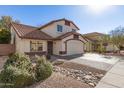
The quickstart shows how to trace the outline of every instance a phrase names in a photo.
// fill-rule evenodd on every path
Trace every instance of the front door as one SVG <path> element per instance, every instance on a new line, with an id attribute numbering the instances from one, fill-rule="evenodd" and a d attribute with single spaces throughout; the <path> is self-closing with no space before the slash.
<path id="1" fill-rule="evenodd" d="M 47 41 L 47 48 L 48 54 L 52 55 L 53 53 L 53 41 Z"/>

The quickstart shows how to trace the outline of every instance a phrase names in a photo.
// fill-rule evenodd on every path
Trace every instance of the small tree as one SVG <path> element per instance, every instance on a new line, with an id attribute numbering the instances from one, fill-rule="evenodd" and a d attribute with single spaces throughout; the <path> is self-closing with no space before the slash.
<path id="1" fill-rule="evenodd" d="M 19 20 L 15 20 L 10 16 L 1 16 L 0 21 L 0 29 L 5 29 L 10 30 L 10 24 L 11 22 L 20 23 L 20 21 Z"/>
<path id="2" fill-rule="evenodd" d="M 1 29 L 0 34 L 0 44 L 6 44 L 10 43 L 11 38 L 11 34 L 10 31 L 9 31 L 5 29 Z"/>
<path id="3" fill-rule="evenodd" d="M 109 35 L 105 35 L 101 37 L 101 47 L 103 52 L 106 52 L 107 45 L 111 42 L 111 39 Z"/>
<path id="4" fill-rule="evenodd" d="M 12 21 L 12 17 L 8 16 L 1 16 L 0 23 L 0 28 L 9 30 L 10 26 L 10 24 Z"/>
<path id="5" fill-rule="evenodd" d="M 119 27 L 116 28 L 110 32 L 111 40 L 113 44 L 117 46 L 120 51 L 121 46 L 123 46 L 124 44 L 124 27 L 119 26 Z"/>

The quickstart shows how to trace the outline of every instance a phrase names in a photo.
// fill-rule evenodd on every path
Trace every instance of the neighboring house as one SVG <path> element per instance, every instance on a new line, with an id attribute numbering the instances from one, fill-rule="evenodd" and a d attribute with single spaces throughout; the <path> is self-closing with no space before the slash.
<path id="1" fill-rule="evenodd" d="M 106 34 L 96 32 L 92 32 L 92 33 L 83 34 L 84 37 L 86 38 L 87 42 L 86 42 L 84 50 L 90 52 L 96 52 L 101 48 L 105 49 L 107 52 L 116 51 L 118 50 L 118 48 L 110 42 L 109 43 L 106 41 L 107 42 L 103 44 L 102 41 L 103 38 Z"/>
<path id="2" fill-rule="evenodd" d="M 42 54 L 46 53 L 51 55 L 53 55 L 51 54 L 64 56 L 69 55 L 80 54 L 84 53 L 84 45 L 86 42 L 85 38 L 80 34 L 78 32 L 79 28 L 75 25 L 75 23 L 69 20 L 65 19 L 57 19 L 59 20 L 54 20 L 40 27 L 35 27 L 22 24 L 12 23 L 11 26 L 11 39 L 12 37 L 11 43 L 14 44 L 15 44 L 16 49 L 16 52 L 30 54 Z"/>

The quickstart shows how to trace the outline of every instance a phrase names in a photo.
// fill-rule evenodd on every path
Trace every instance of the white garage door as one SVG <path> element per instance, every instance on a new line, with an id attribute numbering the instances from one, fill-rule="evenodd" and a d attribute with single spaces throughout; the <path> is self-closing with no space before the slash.
<path id="1" fill-rule="evenodd" d="M 71 41 L 67 41 L 67 55 L 79 54 L 83 53 L 83 43 L 81 41 L 75 40 L 69 40 Z"/>

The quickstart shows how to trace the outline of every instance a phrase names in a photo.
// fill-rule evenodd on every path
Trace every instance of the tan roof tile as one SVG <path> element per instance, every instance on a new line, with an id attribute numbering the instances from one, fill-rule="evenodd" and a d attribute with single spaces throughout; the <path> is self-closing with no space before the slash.
<path id="1" fill-rule="evenodd" d="M 34 39 L 44 39 L 42 40 L 48 39 L 52 39 L 52 37 L 43 32 L 37 29 L 39 28 L 31 26 L 30 26 L 22 24 L 14 23 L 12 23 L 12 25 L 16 32 L 20 38 Z"/>
<path id="2" fill-rule="evenodd" d="M 65 38 L 71 35 L 75 35 L 73 34 L 78 35 L 79 35 L 83 37 L 85 39 L 81 34 L 74 31 L 70 31 L 72 32 L 68 32 L 55 38 L 56 40 L 60 40 Z"/>
<path id="3" fill-rule="evenodd" d="M 63 20 L 71 22 L 79 31 L 79 28 L 75 25 L 73 21 L 65 19 L 66 18 L 63 18 L 61 19 L 51 21 L 48 23 L 40 27 L 39 29 L 44 29 L 42 28 L 46 27 L 51 24 L 55 22 L 62 21 Z"/>

